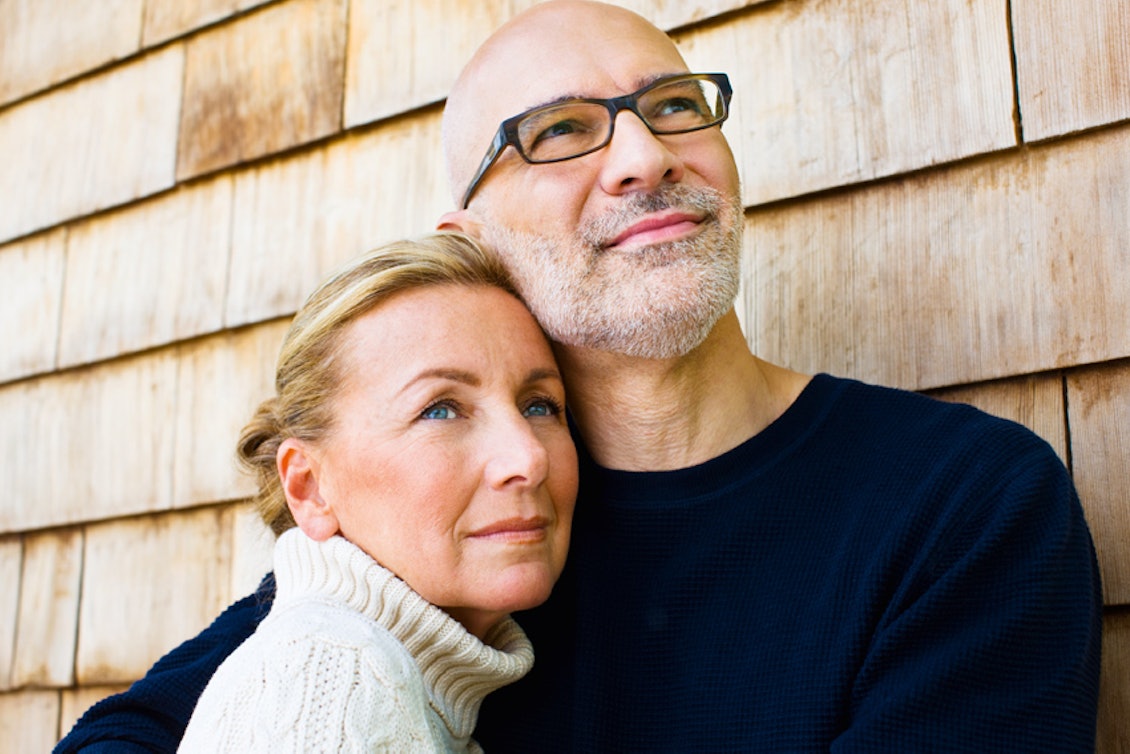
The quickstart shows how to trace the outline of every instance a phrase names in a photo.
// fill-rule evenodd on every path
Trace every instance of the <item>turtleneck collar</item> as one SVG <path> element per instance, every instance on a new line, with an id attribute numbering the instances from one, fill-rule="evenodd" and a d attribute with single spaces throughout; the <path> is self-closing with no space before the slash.
<path id="1" fill-rule="evenodd" d="M 420 668 L 429 698 L 456 740 L 470 739 L 482 701 L 489 693 L 524 676 L 533 665 L 533 647 L 520 626 L 508 617 L 492 629 L 482 642 L 445 612 L 423 598 L 389 570 L 339 535 L 318 543 L 295 528 L 283 533 L 276 544 L 274 569 L 277 582 L 275 609 L 296 600 L 314 596 L 336 600 L 376 621 L 405 646 Z"/>

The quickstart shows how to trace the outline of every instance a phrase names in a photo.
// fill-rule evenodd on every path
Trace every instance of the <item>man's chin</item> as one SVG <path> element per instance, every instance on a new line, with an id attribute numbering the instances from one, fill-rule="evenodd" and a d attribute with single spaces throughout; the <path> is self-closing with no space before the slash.
<path id="1" fill-rule="evenodd" d="M 569 328 L 548 334 L 555 343 L 568 348 L 583 349 L 634 358 L 657 360 L 667 360 L 681 358 L 689 354 L 702 344 L 713 327 L 714 322 L 707 324 L 697 319 L 645 316 L 629 322 L 620 317 L 616 323 L 579 328 Z"/>

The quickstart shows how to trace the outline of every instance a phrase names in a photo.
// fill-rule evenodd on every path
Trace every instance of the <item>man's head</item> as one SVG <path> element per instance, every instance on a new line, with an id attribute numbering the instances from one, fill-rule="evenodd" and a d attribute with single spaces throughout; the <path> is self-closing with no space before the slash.
<path id="1" fill-rule="evenodd" d="M 617 113 L 611 143 L 589 154 L 560 162 L 530 165 L 514 147 L 506 147 L 479 181 L 466 209 L 446 215 L 440 226 L 470 231 L 497 249 L 511 270 L 520 291 L 552 338 L 562 344 L 657 358 L 681 355 L 698 345 L 732 304 L 737 288 L 742 213 L 734 158 L 717 125 L 691 132 L 656 136 L 630 109 Z M 451 91 L 444 117 L 444 140 L 452 197 L 459 206 L 501 121 L 536 107 L 575 98 L 613 98 L 633 93 L 663 77 L 689 72 L 672 40 L 640 16 L 618 7 L 580 0 L 556 0 L 538 5 L 502 26 L 476 53 Z"/>

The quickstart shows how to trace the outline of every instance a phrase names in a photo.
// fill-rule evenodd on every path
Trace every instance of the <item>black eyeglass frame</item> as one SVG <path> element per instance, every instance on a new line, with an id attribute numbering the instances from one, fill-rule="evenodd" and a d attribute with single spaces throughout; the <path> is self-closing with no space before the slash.
<path id="1" fill-rule="evenodd" d="M 583 98 L 567 100 L 531 109 L 502 121 L 462 200 L 462 210 L 467 208 L 473 194 L 489 169 L 498 159 L 507 146 L 512 146 L 528 164 L 546 164 L 574 159 L 602 149 L 609 144 L 613 136 L 616 117 L 623 109 L 632 112 L 656 135 L 667 135 L 689 133 L 719 125 L 727 119 L 730 111 L 729 107 L 733 92 L 728 76 L 723 73 L 689 73 L 662 77 L 633 93 L 607 99 Z M 602 142 L 577 154 L 542 160 L 534 159 L 525 153 L 519 138 L 518 124 L 533 114 L 575 103 L 587 103 L 603 105 L 609 112 L 610 117 L 608 133 Z M 710 122 L 683 129 L 657 131 L 638 109 L 638 99 L 655 88 L 680 81 L 698 79 L 708 79 L 718 86 L 723 102 L 722 116 Z"/>

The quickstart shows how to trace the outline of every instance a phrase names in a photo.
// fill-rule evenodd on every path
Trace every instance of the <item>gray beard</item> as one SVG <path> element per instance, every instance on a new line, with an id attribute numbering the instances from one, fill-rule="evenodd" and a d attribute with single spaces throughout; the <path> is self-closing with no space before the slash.
<path id="1" fill-rule="evenodd" d="M 673 184 L 656 193 L 627 198 L 617 210 L 579 228 L 570 249 L 546 235 L 508 230 L 488 220 L 486 238 L 510 268 L 517 288 L 549 337 L 562 345 L 612 352 L 639 358 L 662 359 L 681 357 L 698 347 L 732 306 L 738 293 L 743 209 L 739 199 L 729 200 L 713 189 L 693 189 Z M 706 211 L 705 228 L 695 237 L 624 252 L 603 250 L 603 245 L 640 215 L 671 207 Z M 685 287 L 670 285 L 671 273 L 688 283 Z M 583 256 L 583 263 L 568 265 L 570 254 Z M 663 270 L 658 282 L 648 279 Z"/>

